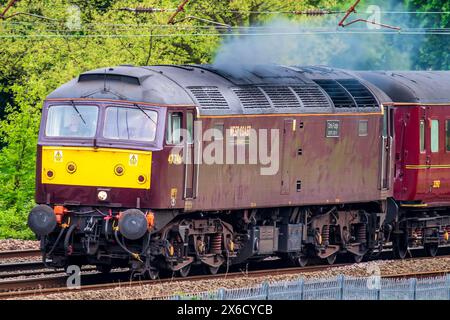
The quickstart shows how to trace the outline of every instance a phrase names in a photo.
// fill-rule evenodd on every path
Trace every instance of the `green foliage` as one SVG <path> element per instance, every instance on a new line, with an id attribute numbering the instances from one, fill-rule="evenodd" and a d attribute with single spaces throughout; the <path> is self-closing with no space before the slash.
<path id="1" fill-rule="evenodd" d="M 429 34 L 419 48 L 419 53 L 416 57 L 415 62 L 417 70 L 418 69 L 448 70 L 450 67 L 450 36 L 430 35 Z M 450 2 L 447 0 L 433 0 L 429 1 L 417 0 L 407 0 L 406 2 L 409 9 L 414 11 L 425 12 L 450 12 Z M 450 14 L 417 14 L 415 21 L 416 25 L 429 28 L 450 28 Z"/>
<path id="2" fill-rule="evenodd" d="M 34 235 L 31 230 L 27 226 L 27 218 L 29 210 L 31 210 L 33 205 L 31 202 L 21 208 L 22 210 L 18 211 L 14 208 L 0 210 L 0 239 L 12 238 L 23 239 L 34 239 Z"/>

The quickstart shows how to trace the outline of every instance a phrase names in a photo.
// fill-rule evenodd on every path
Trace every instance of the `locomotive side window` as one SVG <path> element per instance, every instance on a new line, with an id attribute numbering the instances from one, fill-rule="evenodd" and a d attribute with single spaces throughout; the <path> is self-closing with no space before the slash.
<path id="1" fill-rule="evenodd" d="M 62 137 L 85 138 L 91 138 L 95 136 L 97 126 L 98 112 L 98 107 L 94 106 L 80 105 L 62 105 L 58 106 L 53 106 L 49 107 L 45 134 L 49 137 Z"/>
<path id="2" fill-rule="evenodd" d="M 425 152 L 425 124 L 424 120 L 420 120 L 420 152 Z"/>
<path id="3" fill-rule="evenodd" d="M 105 138 L 110 139 L 130 140 L 151 142 L 154 141 L 156 134 L 157 112 L 152 110 L 148 110 L 135 108 L 119 107 L 107 107 L 106 112 L 104 130 L 103 134 Z"/>
<path id="4" fill-rule="evenodd" d="M 446 151 L 450 151 L 450 120 L 446 120 Z"/>
<path id="5" fill-rule="evenodd" d="M 166 133 L 166 143 L 169 144 L 177 144 L 181 143 L 181 139 L 182 117 L 182 113 L 180 112 L 170 112 L 168 116 L 168 119 Z"/>
<path id="6" fill-rule="evenodd" d="M 368 120 L 360 120 L 359 123 L 358 135 L 361 137 L 363 136 L 367 136 L 368 134 Z"/>
<path id="7" fill-rule="evenodd" d="M 431 152 L 438 152 L 439 150 L 439 121 L 437 120 L 431 120 Z"/>

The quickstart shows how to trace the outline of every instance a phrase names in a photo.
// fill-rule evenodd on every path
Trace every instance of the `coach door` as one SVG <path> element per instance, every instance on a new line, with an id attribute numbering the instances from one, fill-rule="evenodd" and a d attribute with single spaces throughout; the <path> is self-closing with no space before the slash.
<path id="1" fill-rule="evenodd" d="M 383 110 L 383 128 L 381 140 L 381 164 L 380 187 L 381 190 L 386 190 L 390 189 L 391 177 L 391 168 L 393 137 L 393 119 L 394 121 L 393 113 L 394 109 L 387 106 L 382 106 Z"/>
<path id="2" fill-rule="evenodd" d="M 446 131 L 443 114 L 441 114 L 439 107 L 433 108 L 425 107 L 425 120 L 426 126 L 425 131 L 427 132 L 425 135 L 427 143 L 425 144 L 426 160 L 425 158 L 426 169 L 421 169 L 425 171 L 425 175 L 422 176 L 422 181 L 424 181 L 424 188 L 425 193 L 430 193 L 436 196 L 443 192 L 441 188 L 441 182 L 445 177 L 446 169 L 445 171 L 446 163 L 442 161 L 445 154 L 444 150 Z"/>

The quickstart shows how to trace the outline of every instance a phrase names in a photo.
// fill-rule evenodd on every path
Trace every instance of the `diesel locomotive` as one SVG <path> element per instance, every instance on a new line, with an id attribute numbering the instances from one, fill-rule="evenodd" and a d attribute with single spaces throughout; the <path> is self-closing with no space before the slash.
<path id="1" fill-rule="evenodd" d="M 44 262 L 50 267 L 90 264 L 105 272 L 117 267 L 130 267 L 134 272 L 156 278 L 161 269 L 187 276 L 193 266 L 202 266 L 213 275 L 222 267 L 277 256 L 303 266 L 312 258 L 334 263 L 338 255 L 348 255 L 357 262 L 390 249 L 398 258 L 404 258 L 411 249 L 424 249 L 433 257 L 440 247 L 450 245 L 450 72 L 357 72 L 318 66 L 307 67 L 271 65 L 238 66 L 184 65 L 130 66 L 125 65 L 86 72 L 52 92 L 44 102 L 37 151 L 36 174 L 36 205 L 29 214 L 28 225 L 40 240 Z"/>

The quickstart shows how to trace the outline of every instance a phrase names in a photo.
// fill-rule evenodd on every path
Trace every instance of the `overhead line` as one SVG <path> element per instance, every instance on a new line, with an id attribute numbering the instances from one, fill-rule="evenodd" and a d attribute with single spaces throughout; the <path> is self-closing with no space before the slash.
<path id="1" fill-rule="evenodd" d="M 434 32 L 412 31 L 393 32 L 387 31 L 334 31 L 312 32 L 307 32 L 263 33 L 234 34 L 230 33 L 202 33 L 186 34 L 182 33 L 178 34 L 132 34 L 128 35 L 124 34 L 121 35 L 117 34 L 98 34 L 86 35 L 68 34 L 64 35 L 46 34 L 24 35 L 0 35 L 0 38 L 54 38 L 131 38 L 148 37 L 150 36 L 162 38 L 177 37 L 196 37 L 215 36 L 219 37 L 226 36 L 257 36 L 261 37 L 266 36 L 289 36 L 312 35 L 317 35 L 322 34 L 326 35 L 349 34 L 376 34 L 407 35 L 450 35 L 450 30 L 443 32 Z"/>
<path id="2" fill-rule="evenodd" d="M 4 19 L 6 14 L 8 11 L 18 0 L 13 0 L 9 1 L 6 7 L 0 15 L 0 18 L 3 19 Z"/>

